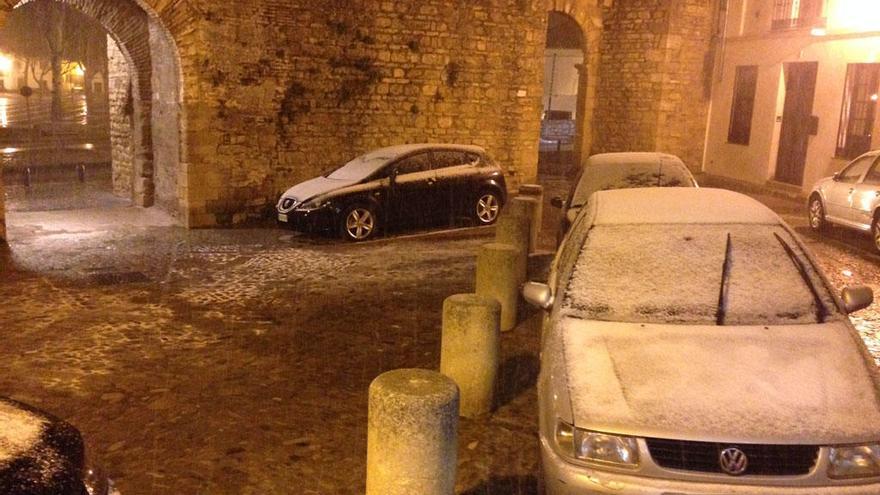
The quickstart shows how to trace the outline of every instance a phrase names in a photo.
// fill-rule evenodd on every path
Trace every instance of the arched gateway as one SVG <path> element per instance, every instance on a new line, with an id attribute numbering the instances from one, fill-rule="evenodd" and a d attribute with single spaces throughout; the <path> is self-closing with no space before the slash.
<path id="1" fill-rule="evenodd" d="M 99 22 L 115 43 L 110 43 L 111 129 L 114 182 L 123 184 L 120 191 L 131 195 L 132 203 L 144 207 L 158 206 L 185 222 L 186 204 L 186 148 L 183 143 L 185 118 L 183 114 L 180 58 L 174 38 L 150 4 L 164 2 L 137 0 L 54 0 L 71 6 Z M 0 213 L 0 238 L 4 237 L 3 217 Z M 24 0 L 14 7 L 22 8 L 32 0 Z M 114 57 L 121 58 L 120 63 L 114 63 Z"/>

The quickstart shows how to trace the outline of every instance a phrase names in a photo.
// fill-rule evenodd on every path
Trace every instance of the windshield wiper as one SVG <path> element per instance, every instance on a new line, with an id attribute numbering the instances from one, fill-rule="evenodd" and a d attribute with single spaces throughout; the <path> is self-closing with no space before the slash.
<path id="1" fill-rule="evenodd" d="M 793 250 L 779 234 L 774 232 L 774 235 L 783 248 L 790 259 L 793 263 L 804 282 L 808 287 L 813 297 L 817 309 L 816 316 L 819 323 L 824 323 L 827 314 L 827 310 L 815 286 L 809 276 L 803 263 L 797 256 Z"/>
<path id="2" fill-rule="evenodd" d="M 723 326 L 725 322 L 727 308 L 726 308 L 728 296 L 730 280 L 730 272 L 732 261 L 731 257 L 732 249 L 732 242 L 730 233 L 728 233 L 727 238 L 724 263 L 723 266 L 721 283 L 719 293 L 718 306 L 716 314 L 716 325 Z"/>

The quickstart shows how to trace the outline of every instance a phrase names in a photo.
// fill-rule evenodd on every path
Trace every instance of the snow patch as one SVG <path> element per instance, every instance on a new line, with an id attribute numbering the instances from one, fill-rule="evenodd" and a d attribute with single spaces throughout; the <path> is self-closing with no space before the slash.
<path id="1" fill-rule="evenodd" d="M 45 419 L 39 416 L 8 403 L 0 400 L 0 467 L 5 465 L 31 449 L 37 444 L 44 430 L 46 423 Z"/>

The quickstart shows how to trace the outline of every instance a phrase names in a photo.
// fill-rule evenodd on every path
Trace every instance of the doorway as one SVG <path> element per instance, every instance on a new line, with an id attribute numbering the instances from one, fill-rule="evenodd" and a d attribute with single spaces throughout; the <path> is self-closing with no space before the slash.
<path id="1" fill-rule="evenodd" d="M 818 64 L 814 62 L 802 62 L 785 64 L 785 98 L 778 156 L 775 177 L 777 181 L 798 186 L 802 185 L 807 152 L 810 136 L 815 134 L 817 121 L 812 117 L 813 102 L 815 94 Z"/>

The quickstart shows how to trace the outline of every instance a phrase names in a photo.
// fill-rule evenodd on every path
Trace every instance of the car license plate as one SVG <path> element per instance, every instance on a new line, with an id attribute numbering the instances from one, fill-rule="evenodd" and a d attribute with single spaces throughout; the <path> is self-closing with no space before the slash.
<path id="1" fill-rule="evenodd" d="M 279 221 L 287 223 L 288 221 L 288 216 L 287 214 L 279 213 L 278 215 L 278 219 Z"/>

